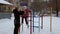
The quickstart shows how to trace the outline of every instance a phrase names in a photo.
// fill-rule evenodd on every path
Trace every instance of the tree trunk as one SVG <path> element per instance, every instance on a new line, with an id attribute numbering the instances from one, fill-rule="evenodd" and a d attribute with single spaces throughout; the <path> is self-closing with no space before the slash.
<path id="1" fill-rule="evenodd" d="M 58 18 L 58 5 L 57 0 L 56 1 L 56 15 Z"/>

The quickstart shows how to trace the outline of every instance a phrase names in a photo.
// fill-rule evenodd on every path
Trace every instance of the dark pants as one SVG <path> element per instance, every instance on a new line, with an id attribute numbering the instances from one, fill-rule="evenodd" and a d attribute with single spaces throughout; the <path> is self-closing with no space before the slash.
<path id="1" fill-rule="evenodd" d="M 16 20 L 14 20 L 14 26 L 15 26 L 14 30 L 14 34 L 18 34 L 18 31 L 20 26 L 20 22 Z"/>
<path id="2" fill-rule="evenodd" d="M 22 17 L 22 25 L 23 23 L 24 18 L 27 26 L 28 24 L 27 17 Z"/>

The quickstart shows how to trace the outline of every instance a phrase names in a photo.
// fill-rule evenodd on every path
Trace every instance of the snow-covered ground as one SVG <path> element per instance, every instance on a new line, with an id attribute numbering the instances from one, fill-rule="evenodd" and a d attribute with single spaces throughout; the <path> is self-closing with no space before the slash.
<path id="1" fill-rule="evenodd" d="M 39 33 L 38 28 L 35 28 L 35 32 L 31 33 L 34 34 L 60 34 L 60 17 L 52 17 L 52 32 L 50 32 L 50 17 L 48 16 L 46 17 L 44 17 L 43 22 L 43 28 L 42 30 L 41 28 Z M 14 17 L 11 17 L 11 19 L 0 19 L 0 34 L 13 34 L 14 28 Z M 21 28 L 21 32 L 18 34 L 30 34 L 30 29 L 28 28 L 27 27 L 25 23 L 23 24 L 24 28 L 23 26 L 23 32 L 22 29 L 22 25 Z M 35 25 L 37 25 L 36 23 Z M 37 19 L 36 18 L 36 20 L 37 20 Z M 24 20 L 24 22 L 25 22 L 25 21 Z M 41 21 L 40 20 L 40 22 L 41 22 Z M 40 25 L 41 25 L 41 24 L 40 23 Z"/>

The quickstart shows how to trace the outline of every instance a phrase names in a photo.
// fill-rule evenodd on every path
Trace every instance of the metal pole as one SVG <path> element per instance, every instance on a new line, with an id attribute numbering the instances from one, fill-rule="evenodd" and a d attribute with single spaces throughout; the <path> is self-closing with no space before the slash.
<path id="1" fill-rule="evenodd" d="M 50 7 L 50 32 L 52 32 L 52 7 Z"/>
<path id="2" fill-rule="evenodd" d="M 52 1 L 50 1 L 50 32 L 52 32 Z"/>
<path id="3" fill-rule="evenodd" d="M 35 9 L 33 9 L 33 15 L 32 13 L 33 17 L 33 33 L 34 31 L 34 13 Z M 33 6 L 34 6 L 34 5 L 33 4 Z"/>
<path id="4" fill-rule="evenodd" d="M 30 23 L 30 34 L 32 34 L 32 13 L 29 15 L 31 15 L 30 20 L 31 20 Z"/>

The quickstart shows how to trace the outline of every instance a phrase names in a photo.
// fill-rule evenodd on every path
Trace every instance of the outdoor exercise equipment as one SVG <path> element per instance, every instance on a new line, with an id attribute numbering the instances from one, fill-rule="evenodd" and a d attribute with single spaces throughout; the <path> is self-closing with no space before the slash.
<path id="1" fill-rule="evenodd" d="M 34 9 L 32 12 L 32 15 L 28 17 L 33 17 L 31 18 L 33 19 L 30 18 L 30 21 L 28 18 L 28 22 L 31 21 L 33 22 L 30 22 L 30 27 L 33 31 L 34 33 L 34 28 L 39 28 L 38 29 L 39 33 L 40 31 L 40 16 L 34 16 Z M 38 22 L 35 22 L 35 18 L 38 18 Z M 33 24 L 38 23 L 38 26 L 36 26 Z M 32 26 L 33 28 L 31 28 Z M 32 25 L 31 26 L 31 24 L 32 24 Z"/>
<path id="2" fill-rule="evenodd" d="M 34 9 L 33 11 L 33 17 L 32 15 L 33 19 L 32 17 L 33 21 L 33 30 L 34 33 L 34 28 L 38 28 L 39 33 L 40 31 L 40 16 L 35 16 L 34 13 Z M 33 18 L 38 18 L 38 22 L 36 22 L 34 21 L 35 19 Z M 38 26 L 35 26 L 34 23 L 38 23 Z"/>

